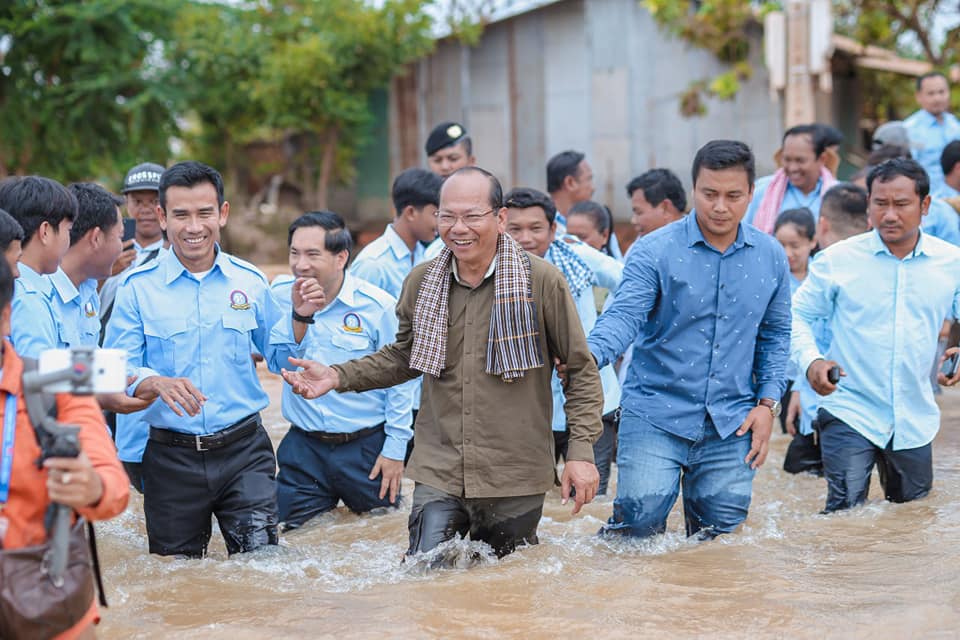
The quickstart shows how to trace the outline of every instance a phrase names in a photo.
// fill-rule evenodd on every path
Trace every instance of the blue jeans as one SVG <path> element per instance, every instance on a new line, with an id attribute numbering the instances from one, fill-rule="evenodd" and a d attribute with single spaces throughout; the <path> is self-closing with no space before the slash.
<path id="1" fill-rule="evenodd" d="M 691 441 L 655 427 L 633 414 L 624 412 L 621 418 L 617 459 L 618 469 L 618 482 L 613 515 L 600 533 L 643 537 L 665 532 L 667 518 L 678 496 L 682 482 L 684 511 L 687 535 L 708 538 L 733 531 L 746 519 L 751 498 L 754 471 L 744 460 L 751 447 L 751 433 L 721 439 L 710 417 L 706 415 L 698 439 Z"/>

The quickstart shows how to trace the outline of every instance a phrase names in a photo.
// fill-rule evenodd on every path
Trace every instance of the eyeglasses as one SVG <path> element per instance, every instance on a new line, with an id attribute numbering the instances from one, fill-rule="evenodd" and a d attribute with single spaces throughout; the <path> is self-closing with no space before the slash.
<path id="1" fill-rule="evenodd" d="M 444 211 L 437 211 L 436 215 L 438 226 L 443 227 L 451 227 L 455 225 L 458 220 L 462 221 L 467 227 L 474 228 L 478 227 L 482 225 L 486 216 L 491 213 L 497 211 L 496 207 L 484 212 L 467 214 L 460 216 Z"/>

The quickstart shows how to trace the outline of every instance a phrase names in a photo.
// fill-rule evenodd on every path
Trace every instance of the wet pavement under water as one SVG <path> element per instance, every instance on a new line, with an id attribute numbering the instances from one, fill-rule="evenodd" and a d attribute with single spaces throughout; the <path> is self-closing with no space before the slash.
<path id="1" fill-rule="evenodd" d="M 197 562 L 148 555 L 140 495 L 133 497 L 126 514 L 97 527 L 109 603 L 97 632 L 100 638 L 352 638 L 645 637 L 657 634 L 672 638 L 716 637 L 867 638 L 956 637 L 960 621 L 960 475 L 956 461 L 960 452 L 960 392 L 957 388 L 940 396 L 944 425 L 934 445 L 935 486 L 929 498 L 906 505 L 885 504 L 875 477 L 868 504 L 843 515 L 822 516 L 826 482 L 811 476 L 791 476 L 780 469 L 789 437 L 775 432 L 769 460 L 757 475 L 749 518 L 740 532 L 704 544 L 686 540 L 679 510 L 671 515 L 666 535 L 643 541 L 602 540 L 593 535 L 611 512 L 612 494 L 586 507 L 583 514 L 572 518 L 556 490 L 548 494 L 539 533 L 541 542 L 498 561 L 487 557 L 479 566 L 431 572 L 399 562 L 406 548 L 411 481 L 404 481 L 405 506 L 382 515 L 357 517 L 342 507 L 281 538 L 281 546 L 229 559 L 215 526 L 210 556 Z M 274 402 L 263 414 L 276 446 L 287 427 L 279 412 L 280 379 L 264 374 L 264 383 Z M 467 560 L 480 545 L 460 541 L 451 551 Z"/>

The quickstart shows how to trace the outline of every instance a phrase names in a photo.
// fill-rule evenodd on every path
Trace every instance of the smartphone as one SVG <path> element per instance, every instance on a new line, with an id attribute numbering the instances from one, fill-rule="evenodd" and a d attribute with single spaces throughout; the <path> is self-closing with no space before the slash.
<path id="1" fill-rule="evenodd" d="M 136 220 L 129 218 L 122 218 L 123 228 L 123 242 L 127 242 L 135 237 L 136 225 Z"/>
<path id="2" fill-rule="evenodd" d="M 44 391 L 52 393 L 113 393 L 125 391 L 127 375 L 127 355 L 125 351 L 116 349 L 105 349 L 77 348 L 75 349 L 49 349 L 41 352 L 38 364 L 38 373 L 42 375 L 67 371 L 77 366 L 82 361 L 92 368 L 90 380 L 81 386 L 70 380 L 54 383 L 45 387 Z"/>
<path id="3" fill-rule="evenodd" d="M 949 379 L 954 377 L 960 369 L 960 352 L 958 352 L 946 359 L 941 367 L 940 372 Z"/>

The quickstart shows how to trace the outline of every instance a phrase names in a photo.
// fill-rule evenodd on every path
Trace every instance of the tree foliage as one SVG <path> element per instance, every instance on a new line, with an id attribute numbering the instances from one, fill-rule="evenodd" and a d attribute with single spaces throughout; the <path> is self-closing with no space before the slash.
<path id="1" fill-rule="evenodd" d="M 160 80 L 164 40 L 170 35 L 174 12 L 170 0 L 87 0 L 81 3 L 68 0 L 15 0 L 0 4 L 0 176 L 28 172 L 41 173 L 65 180 L 113 175 L 117 163 L 127 164 L 147 156 L 163 160 L 168 154 L 168 139 L 175 129 L 172 107 L 176 97 Z"/>

